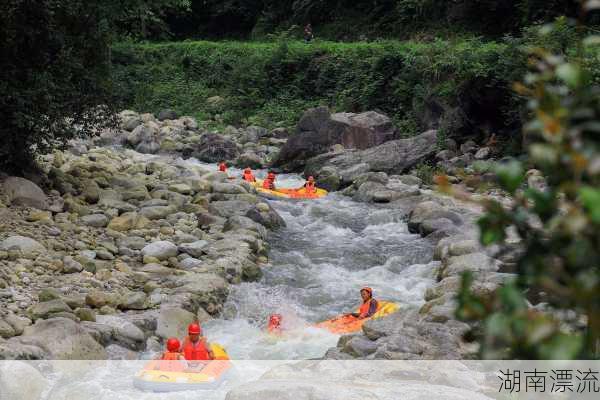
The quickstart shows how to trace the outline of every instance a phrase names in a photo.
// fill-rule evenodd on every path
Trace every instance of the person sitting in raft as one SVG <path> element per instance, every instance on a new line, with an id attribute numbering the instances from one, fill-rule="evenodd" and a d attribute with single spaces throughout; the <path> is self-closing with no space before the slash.
<path id="1" fill-rule="evenodd" d="M 272 314 L 269 318 L 268 326 L 267 328 L 269 333 L 278 335 L 282 333 L 281 320 L 282 322 L 282 315 L 280 314 Z"/>
<path id="2" fill-rule="evenodd" d="M 252 172 L 252 170 L 248 167 L 244 169 L 243 177 L 243 181 L 244 180 L 251 183 L 256 182 L 256 179 Z"/>
<path id="3" fill-rule="evenodd" d="M 169 338 L 166 343 L 167 351 L 162 354 L 160 360 L 169 361 L 175 361 L 184 359 L 183 355 L 180 351 L 181 346 L 180 341 L 176 338 Z"/>
<path id="4" fill-rule="evenodd" d="M 271 172 L 269 172 L 267 177 L 263 182 L 263 189 L 275 190 L 275 181 L 276 177 L 275 173 Z"/>
<path id="5" fill-rule="evenodd" d="M 378 302 L 373 297 L 373 290 L 369 287 L 363 287 L 360 292 L 363 302 L 360 308 L 358 313 L 350 313 L 345 315 L 352 316 L 359 319 L 364 319 L 370 317 L 377 312 L 378 306 Z"/>
<path id="6" fill-rule="evenodd" d="M 304 185 L 305 188 L 307 193 L 314 193 L 316 192 L 316 188 L 315 181 L 313 176 L 309 176 L 308 179 Z"/>
<path id="7" fill-rule="evenodd" d="M 220 163 L 219 164 L 218 168 L 220 172 L 222 172 L 226 173 L 227 171 L 227 166 L 225 162 L 223 161 Z"/>
<path id="8" fill-rule="evenodd" d="M 188 335 L 185 339 L 181 348 L 181 352 L 183 353 L 185 360 L 192 361 L 201 361 L 212 360 L 214 359 L 214 355 L 207 342 L 206 338 L 202 334 L 202 329 L 198 323 L 191 323 L 188 327 Z"/>

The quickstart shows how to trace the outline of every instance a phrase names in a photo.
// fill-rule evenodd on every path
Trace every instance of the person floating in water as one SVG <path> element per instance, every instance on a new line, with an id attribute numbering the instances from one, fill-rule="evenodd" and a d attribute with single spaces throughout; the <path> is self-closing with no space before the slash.
<path id="1" fill-rule="evenodd" d="M 349 313 L 344 315 L 351 316 L 360 319 L 370 318 L 372 316 L 377 312 L 378 308 L 378 302 L 373 297 L 373 290 L 369 287 L 363 287 L 360 292 L 363 302 L 360 307 L 358 313 Z"/>

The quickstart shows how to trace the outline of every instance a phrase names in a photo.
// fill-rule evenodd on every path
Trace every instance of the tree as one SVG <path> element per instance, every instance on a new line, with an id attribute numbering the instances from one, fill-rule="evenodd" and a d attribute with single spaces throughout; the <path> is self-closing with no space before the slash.
<path id="1" fill-rule="evenodd" d="M 476 296 L 469 289 L 474 276 L 465 276 L 456 314 L 464 320 L 480 322 L 472 333 L 481 345 L 481 355 L 485 358 L 523 358 L 527 359 L 552 358 L 600 358 L 600 87 L 588 62 L 597 51 L 599 37 L 590 37 L 581 42 L 579 54 L 570 60 L 540 48 L 531 50 L 531 65 L 536 66 L 523 83 L 516 85 L 517 92 L 529 99 L 531 118 L 526 128 L 531 163 L 542 171 L 546 179 L 546 188 L 527 187 L 524 164 L 515 161 L 498 169 L 497 173 L 501 186 L 512 198 L 512 206 L 506 208 L 491 199 L 484 203 L 488 213 L 480 220 L 481 240 L 484 245 L 499 244 L 506 249 L 507 230 L 511 229 L 519 237 L 523 252 L 518 258 L 516 279 L 505 284 L 490 296 Z M 536 308 L 529 307 L 528 302 L 538 304 Z M 588 2 L 589 9 L 598 2 Z"/>

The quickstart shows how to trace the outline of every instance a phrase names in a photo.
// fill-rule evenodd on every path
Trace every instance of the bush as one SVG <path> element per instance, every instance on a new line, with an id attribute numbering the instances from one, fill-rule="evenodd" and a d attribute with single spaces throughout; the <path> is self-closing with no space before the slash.
<path id="1" fill-rule="evenodd" d="M 141 111 L 157 112 L 162 107 L 171 107 L 182 113 L 203 116 L 212 114 L 203 100 L 217 94 L 227 99 L 225 123 L 260 122 L 268 127 L 295 124 L 304 109 L 320 104 L 342 111 L 380 110 L 398 122 L 406 136 L 428 128 L 431 121 L 424 121 L 422 116 L 429 100 L 434 99 L 450 108 L 474 101 L 472 95 L 482 92 L 481 86 L 493 86 L 500 98 L 493 98 L 493 106 L 514 107 L 510 94 L 510 85 L 519 70 L 525 67 L 524 58 L 515 57 L 513 45 L 478 40 L 446 41 L 440 40 L 427 44 L 415 42 L 388 42 L 348 44 L 325 42 L 310 44 L 289 40 L 289 34 L 284 40 L 278 39 L 275 43 L 205 42 L 190 42 L 155 44 L 122 43 L 114 46 L 114 76 L 120 99 L 129 107 Z M 505 130 L 515 121 L 505 118 L 496 118 L 499 131 Z"/>
<path id="2" fill-rule="evenodd" d="M 457 315 L 464 320 L 480 322 L 474 334 L 481 346 L 481 355 L 485 358 L 560 359 L 600 358 L 600 88 L 586 64 L 584 55 L 590 52 L 597 55 L 596 38 L 583 41 L 580 55 L 569 60 L 540 48 L 533 50 L 531 64 L 538 68 L 527 75 L 525 84 L 515 85 L 518 92 L 529 99 L 531 117 L 526 127 L 531 162 L 546 176 L 546 187 L 527 186 L 524 166 L 516 161 L 498 168 L 497 173 L 502 188 L 514 199 L 509 209 L 492 200 L 485 202 L 487 214 L 479 221 L 483 245 L 500 244 L 505 249 L 510 249 L 506 242 L 509 228 L 517 235 L 524 250 L 517 260 L 517 278 L 503 286 L 490 296 L 475 296 L 469 289 L 473 277 L 464 277 Z M 558 318 L 568 312 L 573 314 L 571 318 Z M 528 301 L 538 306 L 534 309 L 528 306 Z"/>

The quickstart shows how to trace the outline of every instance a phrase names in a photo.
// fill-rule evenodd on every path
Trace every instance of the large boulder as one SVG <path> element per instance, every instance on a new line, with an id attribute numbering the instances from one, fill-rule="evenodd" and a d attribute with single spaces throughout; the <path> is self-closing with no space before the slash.
<path id="1" fill-rule="evenodd" d="M 39 347 L 46 351 L 51 359 L 60 360 L 98 360 L 107 358 L 104 348 L 89 335 L 85 329 L 71 319 L 65 318 L 53 318 L 45 320 L 39 320 L 33 325 L 26 328 L 23 335 L 17 339 L 24 344 L 33 345 Z"/>
<path id="2" fill-rule="evenodd" d="M 365 149 L 382 144 L 396 137 L 396 131 L 391 121 L 387 116 L 371 111 L 359 114 L 347 113 L 341 113 L 330 115 L 327 107 L 320 107 L 307 110 L 299 121 L 295 135 L 291 136 L 281 150 L 275 164 L 287 170 L 291 170 L 303 167 L 307 159 L 326 152 L 335 144 L 339 144 L 348 149 Z"/>
<path id="3" fill-rule="evenodd" d="M 156 241 L 145 246 L 140 252 L 145 256 L 153 257 L 159 260 L 165 260 L 171 257 L 177 256 L 178 252 L 178 247 L 174 244 L 168 241 Z"/>
<path id="4" fill-rule="evenodd" d="M 346 181 L 357 175 L 358 171 L 352 171 L 353 166 L 361 165 L 360 170 L 362 172 L 367 170 L 380 172 L 384 172 L 391 175 L 403 174 L 419 163 L 435 156 L 437 145 L 437 131 L 433 130 L 411 138 L 388 141 L 380 145 L 364 150 L 348 150 L 340 152 L 332 152 L 319 155 L 306 161 L 305 175 L 318 175 L 324 167 L 334 167 L 339 171 L 351 171 L 354 173 L 341 173 L 354 176 L 343 179 Z"/>
<path id="5" fill-rule="evenodd" d="M 189 155 L 196 158 L 201 161 L 213 163 L 219 162 L 225 160 L 234 160 L 239 155 L 239 151 L 235 142 L 221 135 L 214 133 L 205 133 L 200 139 L 199 143 L 193 145 L 192 149 Z"/>
<path id="6" fill-rule="evenodd" d="M 156 335 L 162 338 L 176 337 L 181 338 L 187 336 L 187 329 L 188 325 L 197 319 L 196 315 L 175 305 L 163 305 L 161 307 L 157 321 Z"/>
<path id="7" fill-rule="evenodd" d="M 49 388 L 49 383 L 39 371 L 29 364 L 21 361 L 12 361 L 0 363 L 0 399 L 15 400 L 37 400 L 41 398 L 44 391 Z"/>
<path id="8" fill-rule="evenodd" d="M 0 242 L 0 250 L 3 251 L 16 250 L 20 252 L 23 257 L 27 258 L 35 258 L 35 256 L 45 253 L 46 249 L 40 243 L 33 239 L 27 237 L 21 236 L 11 236 Z"/>
<path id="9" fill-rule="evenodd" d="M 286 226 L 285 220 L 266 202 L 262 202 L 251 208 L 246 212 L 245 216 L 269 229 L 273 230 Z"/>
<path id="10" fill-rule="evenodd" d="M 47 208 L 49 203 L 48 199 L 44 192 L 34 183 L 26 179 L 19 177 L 10 177 L 3 181 L 4 192 L 5 192 L 11 205 L 24 206 L 31 207 L 43 210 Z"/>

